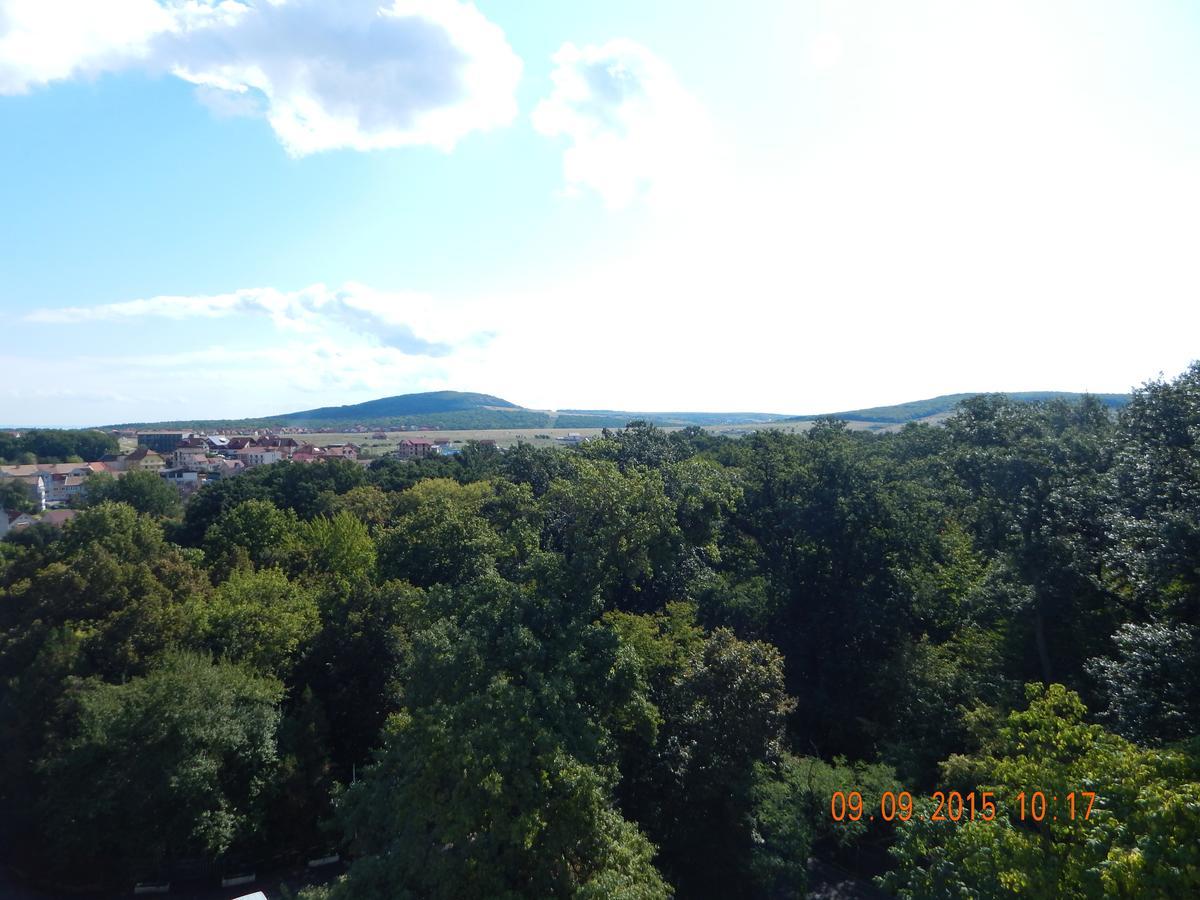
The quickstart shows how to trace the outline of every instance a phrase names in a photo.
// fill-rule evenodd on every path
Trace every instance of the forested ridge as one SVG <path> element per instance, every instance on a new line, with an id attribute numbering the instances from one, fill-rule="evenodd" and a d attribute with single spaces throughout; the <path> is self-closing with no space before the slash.
<path id="1" fill-rule="evenodd" d="M 113 435 L 97 430 L 75 430 L 33 429 L 16 436 L 0 432 L 0 464 L 30 464 L 39 462 L 54 463 L 79 462 L 96 460 L 109 453 L 115 453 L 118 449 L 118 441 Z"/>
<path id="2" fill-rule="evenodd" d="M 455 458 L 268 465 L 204 487 L 182 509 L 150 493 L 108 485 L 61 531 L 34 525 L 0 544 L 0 844 L 9 864 L 59 885 L 112 885 L 167 876 L 186 860 L 251 861 L 263 867 L 337 849 L 350 861 L 342 880 L 308 891 L 309 898 L 802 898 L 809 856 L 838 860 L 903 898 L 1200 896 L 1200 363 L 1176 379 L 1146 383 L 1118 414 L 1096 398 L 1023 404 L 997 395 L 969 398 L 943 426 L 910 424 L 894 434 L 855 433 L 831 418 L 798 435 L 764 431 L 737 440 L 634 423 L 572 450 L 470 446 Z M 918 801 L 910 822 L 831 820 L 831 794 L 857 790 L 876 811 L 882 793 L 908 790 Z M 1002 812 L 991 821 L 931 822 L 924 807 L 934 790 L 991 793 Z M 1096 793 L 1090 817 L 1017 817 L 1019 793 Z"/>

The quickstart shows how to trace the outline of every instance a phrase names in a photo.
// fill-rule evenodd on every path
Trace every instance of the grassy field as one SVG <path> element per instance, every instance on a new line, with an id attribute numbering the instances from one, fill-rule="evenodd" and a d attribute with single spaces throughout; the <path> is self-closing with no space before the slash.
<path id="1" fill-rule="evenodd" d="M 294 436 L 320 446 L 339 443 L 353 443 L 377 456 L 392 451 L 403 439 L 448 440 L 459 447 L 473 440 L 494 440 L 499 447 L 508 447 L 523 442 L 538 446 L 564 446 L 557 438 L 576 433 L 586 438 L 600 436 L 602 428 L 582 428 L 560 429 L 544 428 L 534 429 L 438 430 L 422 431 L 388 432 L 387 440 L 376 440 L 368 434 L 340 433 L 320 433 Z M 705 426 L 705 430 L 713 434 L 733 436 L 741 436 L 762 428 L 769 428 L 790 433 L 802 433 L 812 426 L 812 422 L 791 422 L 787 423 L 764 423 L 752 425 L 727 425 Z M 848 426 L 853 430 L 884 430 L 896 427 L 878 423 L 852 422 Z M 666 427 L 663 431 L 676 431 L 678 427 Z"/>
<path id="2" fill-rule="evenodd" d="M 468 441 L 494 440 L 499 447 L 508 447 L 523 442 L 539 446 L 557 446 L 562 444 L 555 439 L 575 432 L 587 438 L 598 435 L 603 431 L 599 428 L 561 429 L 542 428 L 538 429 L 491 429 L 467 430 L 388 431 L 386 440 L 375 439 L 371 434 L 349 433 L 314 433 L 302 435 L 292 435 L 299 440 L 305 440 L 320 446 L 341 443 L 353 443 L 374 455 L 380 456 L 395 449 L 401 441 L 406 439 L 431 441 L 446 440 L 459 447 L 464 446 Z"/>
<path id="3" fill-rule="evenodd" d="M 394 450 L 403 439 L 446 440 L 460 447 L 473 440 L 494 440 L 499 447 L 508 447 L 523 442 L 538 446 L 565 446 L 557 438 L 577 433 L 586 438 L 600 436 L 602 428 L 431 430 L 425 431 L 388 431 L 386 439 L 375 439 L 372 434 L 354 433 L 306 433 L 289 435 L 301 442 L 308 442 L 318 446 L 352 442 L 373 456 L 382 456 Z M 705 426 L 705 430 L 713 434 L 736 437 L 746 435 L 760 429 L 778 430 L 787 433 L 802 433 L 812 427 L 812 422 L 780 422 L 749 425 L 723 425 Z M 887 431 L 900 427 L 885 423 L 851 422 L 847 426 L 853 430 Z M 127 452 L 135 448 L 136 442 L 131 438 L 120 438 L 121 450 Z M 678 428 L 664 428 L 665 431 L 674 431 Z"/>
<path id="4" fill-rule="evenodd" d="M 576 433 L 588 438 L 599 435 L 603 429 L 599 428 L 557 429 L 544 428 L 536 429 L 429 430 L 425 431 L 386 431 L 386 440 L 375 439 L 371 433 L 331 433 L 319 432 L 288 434 L 299 442 L 308 442 L 320 447 L 336 444 L 352 443 L 376 456 L 381 456 L 395 449 L 403 439 L 433 440 L 447 440 L 460 447 L 473 440 L 494 440 L 498 446 L 507 447 L 523 442 L 541 446 L 561 446 L 557 438 Z M 120 438 L 120 444 L 122 452 L 127 452 L 135 448 L 137 442 L 132 438 Z"/>

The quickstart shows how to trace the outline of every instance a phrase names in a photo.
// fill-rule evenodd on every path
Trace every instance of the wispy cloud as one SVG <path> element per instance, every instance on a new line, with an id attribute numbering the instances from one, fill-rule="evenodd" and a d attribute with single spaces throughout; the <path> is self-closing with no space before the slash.
<path id="1" fill-rule="evenodd" d="M 548 137 L 564 137 L 570 142 L 564 153 L 564 175 L 569 187 L 594 189 L 610 207 L 623 207 L 644 192 L 694 189 L 709 161 L 711 136 L 708 120 L 700 103 L 683 87 L 669 65 L 646 48 L 630 40 L 618 39 L 599 46 L 564 44 L 554 56 L 553 92 L 533 110 L 534 127 Z"/>
<path id="2" fill-rule="evenodd" d="M 489 330 L 464 330 L 455 316 L 448 315 L 428 295 L 381 291 L 351 282 L 337 289 L 318 284 L 296 291 L 283 291 L 273 288 L 245 289 L 223 294 L 196 296 L 166 295 L 102 305 L 35 309 L 23 317 L 28 323 L 71 324 L 112 320 L 218 318 L 241 315 L 266 316 L 280 329 L 319 335 L 335 324 L 380 345 L 410 355 L 433 357 L 448 356 L 459 344 L 477 346 L 489 341 Z"/>
<path id="3" fill-rule="evenodd" d="M 198 86 L 201 101 L 224 114 L 262 112 L 290 154 L 301 155 L 336 148 L 364 150 L 422 144 L 449 150 L 468 133 L 507 125 L 518 114 L 514 93 L 523 67 L 500 29 L 471 3 L 458 0 L 340 0 L 258 0 L 0 0 L 0 94 L 23 93 L 51 82 L 132 68 L 173 74 Z"/>

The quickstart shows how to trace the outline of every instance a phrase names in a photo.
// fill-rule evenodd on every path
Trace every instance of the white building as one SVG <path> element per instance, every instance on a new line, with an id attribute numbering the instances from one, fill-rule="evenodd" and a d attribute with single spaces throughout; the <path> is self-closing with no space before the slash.
<path id="1" fill-rule="evenodd" d="M 267 465 L 283 460 L 283 455 L 280 451 L 261 447 L 248 447 L 237 451 L 237 457 L 247 467 Z"/>
<path id="2" fill-rule="evenodd" d="M 208 451 L 206 447 L 181 446 L 175 449 L 173 456 L 174 468 L 193 468 L 203 464 L 207 457 Z"/>

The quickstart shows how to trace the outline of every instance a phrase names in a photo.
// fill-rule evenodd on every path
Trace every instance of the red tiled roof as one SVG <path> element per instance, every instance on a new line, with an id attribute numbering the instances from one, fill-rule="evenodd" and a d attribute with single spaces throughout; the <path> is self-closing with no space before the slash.
<path id="1" fill-rule="evenodd" d="M 78 511 L 70 509 L 60 509 L 56 510 L 49 510 L 42 514 L 40 521 L 44 523 L 52 525 L 56 527 L 60 527 L 68 521 L 78 515 Z"/>

